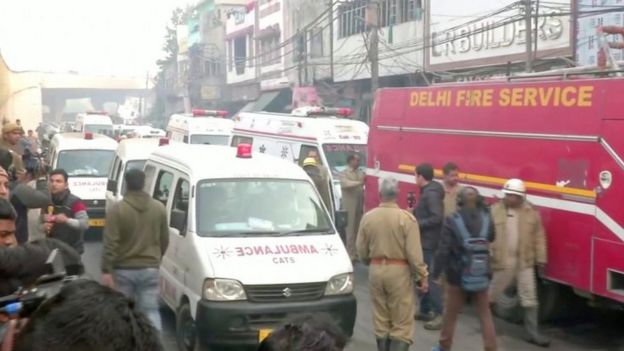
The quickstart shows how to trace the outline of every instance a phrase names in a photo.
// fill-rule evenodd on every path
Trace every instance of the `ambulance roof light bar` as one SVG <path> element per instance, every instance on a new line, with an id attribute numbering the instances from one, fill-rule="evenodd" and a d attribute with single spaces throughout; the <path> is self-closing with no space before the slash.
<path id="1" fill-rule="evenodd" d="M 222 110 L 214 110 L 196 109 L 192 109 L 192 116 L 195 117 L 204 117 L 208 116 L 217 117 L 225 117 L 228 115 L 228 111 Z"/>
<path id="2" fill-rule="evenodd" d="M 94 137 L 92 132 L 85 132 L 84 135 L 84 139 L 87 140 L 93 140 L 93 136 Z"/>
<path id="3" fill-rule="evenodd" d="M 237 155 L 235 155 L 239 158 L 251 158 L 252 156 L 252 145 L 250 144 L 241 143 L 237 145 Z"/>
<path id="4" fill-rule="evenodd" d="M 336 116 L 345 118 L 351 116 L 353 112 L 353 110 L 349 108 L 335 108 L 327 107 L 310 106 L 298 108 L 293 110 L 291 114 L 295 116 L 305 117 L 322 116 Z"/>
<path id="5" fill-rule="evenodd" d="M 159 146 L 164 146 L 169 145 L 169 139 L 167 138 L 160 138 L 159 141 Z"/>

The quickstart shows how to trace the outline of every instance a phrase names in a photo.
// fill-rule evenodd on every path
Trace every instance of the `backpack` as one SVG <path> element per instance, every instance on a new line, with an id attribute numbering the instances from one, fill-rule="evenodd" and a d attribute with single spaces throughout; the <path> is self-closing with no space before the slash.
<path id="1" fill-rule="evenodd" d="M 465 224 L 461 216 L 457 213 L 453 215 L 452 219 L 459 231 L 459 238 L 462 244 L 461 265 L 460 284 L 462 289 L 467 292 L 480 292 L 488 289 L 490 282 L 490 254 L 489 250 L 490 244 L 487 238 L 488 232 L 490 225 L 490 217 L 485 211 L 482 215 L 482 225 L 478 236 L 472 237 Z"/>

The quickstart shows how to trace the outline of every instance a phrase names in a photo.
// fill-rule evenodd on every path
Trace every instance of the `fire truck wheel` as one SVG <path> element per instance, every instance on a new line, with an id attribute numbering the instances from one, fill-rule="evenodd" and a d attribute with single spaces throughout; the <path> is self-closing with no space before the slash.
<path id="1" fill-rule="evenodd" d="M 506 289 L 503 293 L 499 295 L 493 308 L 494 314 L 498 317 L 513 323 L 521 323 L 523 319 L 523 313 L 519 298 L 517 293 L 517 289 L 515 285 L 513 285 Z"/>

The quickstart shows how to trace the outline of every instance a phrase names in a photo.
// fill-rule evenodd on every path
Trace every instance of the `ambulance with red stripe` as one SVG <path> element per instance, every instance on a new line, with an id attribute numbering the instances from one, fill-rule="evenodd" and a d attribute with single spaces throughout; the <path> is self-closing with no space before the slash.
<path id="1" fill-rule="evenodd" d="M 579 79 L 534 78 L 424 87 L 379 89 L 376 96 L 369 140 L 366 192 L 366 208 L 370 209 L 378 205 L 377 178 L 386 175 L 395 176 L 401 183 L 401 206 L 406 207 L 408 192 L 418 193 L 414 177 L 415 165 L 429 161 L 436 169 L 436 179 L 441 181 L 441 169 L 446 162 L 459 164 L 461 182 L 475 187 L 487 198 L 502 197 L 500 190 L 508 178 L 520 178 L 526 182 L 528 200 L 539 208 L 548 236 L 548 265 L 540 289 L 541 306 L 545 315 L 556 315 L 557 309 L 567 307 L 563 296 L 580 296 L 591 300 L 593 305 L 624 307 L 624 78 Z M 506 314 L 512 316 L 518 302 L 515 291 L 509 291 L 499 301 Z"/>
<path id="2" fill-rule="evenodd" d="M 332 190 L 335 210 L 339 210 L 341 203 L 341 191 L 339 179 L 339 174 L 347 168 L 347 156 L 354 153 L 360 154 L 363 166 L 366 162 L 368 133 L 369 127 L 365 123 L 349 118 L 354 111 L 348 108 L 309 107 L 303 107 L 293 110 L 291 114 L 266 112 L 243 112 L 234 117 L 234 125 L 232 137 L 232 146 L 236 146 L 241 143 L 252 144 L 254 152 L 272 155 L 301 165 L 311 152 L 316 152 L 322 164 L 328 168 L 330 179 L 333 185 Z"/>

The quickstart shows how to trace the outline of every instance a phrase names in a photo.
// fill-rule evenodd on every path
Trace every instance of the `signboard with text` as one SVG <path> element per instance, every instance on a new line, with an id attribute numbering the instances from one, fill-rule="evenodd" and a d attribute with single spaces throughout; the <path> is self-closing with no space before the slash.
<path id="1" fill-rule="evenodd" d="M 496 1 L 486 0 L 459 1 L 451 0 L 436 0 L 430 2 L 428 46 L 428 65 L 430 69 L 458 69 L 503 64 L 509 61 L 523 61 L 526 55 L 526 26 L 524 16 L 524 7 L 511 0 Z M 571 41 L 572 29 L 569 16 L 571 0 L 554 0 L 540 7 L 537 18 L 532 21 L 533 38 L 537 37 L 537 58 L 568 56 L 572 54 Z"/>

